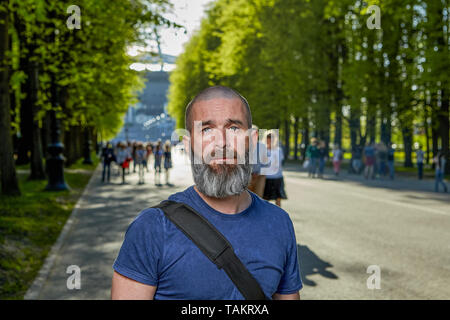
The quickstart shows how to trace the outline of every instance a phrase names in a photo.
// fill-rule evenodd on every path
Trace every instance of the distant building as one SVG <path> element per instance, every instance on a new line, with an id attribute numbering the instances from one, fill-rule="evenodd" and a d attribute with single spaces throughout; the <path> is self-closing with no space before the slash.
<path id="1" fill-rule="evenodd" d="M 167 112 L 167 91 L 169 87 L 169 72 L 148 72 L 146 76 L 146 86 L 139 96 L 139 102 L 135 105 L 130 107 L 125 117 L 124 126 L 121 131 L 114 140 L 117 141 L 155 141 L 159 139 L 164 140 L 170 139 L 172 133 L 175 128 L 175 120 L 170 117 Z"/>

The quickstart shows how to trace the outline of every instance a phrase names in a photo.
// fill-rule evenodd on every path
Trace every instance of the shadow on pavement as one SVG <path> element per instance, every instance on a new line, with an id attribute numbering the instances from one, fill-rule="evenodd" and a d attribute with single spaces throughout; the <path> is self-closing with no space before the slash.
<path id="1" fill-rule="evenodd" d="M 325 269 L 333 267 L 333 265 L 321 259 L 312 251 L 306 246 L 297 244 L 297 248 L 299 263 L 300 270 L 302 281 L 304 285 L 313 286 L 318 285 L 314 281 L 307 278 L 308 276 L 316 274 L 320 274 L 324 277 L 332 279 L 338 279 L 337 275 L 330 271 Z"/>

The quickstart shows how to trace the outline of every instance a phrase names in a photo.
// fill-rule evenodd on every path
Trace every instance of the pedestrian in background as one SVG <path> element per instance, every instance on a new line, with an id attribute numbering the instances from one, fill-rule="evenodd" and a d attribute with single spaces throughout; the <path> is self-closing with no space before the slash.
<path id="1" fill-rule="evenodd" d="M 114 151 L 111 143 L 109 142 L 108 142 L 102 151 L 101 157 L 103 161 L 102 182 L 106 181 L 105 180 L 105 174 L 107 177 L 107 182 L 110 182 L 110 178 L 111 164 L 112 162 L 116 161 Z"/>
<path id="2" fill-rule="evenodd" d="M 447 191 L 447 186 L 443 180 L 446 162 L 445 155 L 440 149 L 437 154 L 434 158 L 433 160 L 435 165 L 435 192 L 439 192 L 439 185 L 442 184 L 444 189 L 445 194 Z"/>
<path id="3" fill-rule="evenodd" d="M 287 197 L 284 188 L 284 181 L 282 171 L 282 164 L 284 157 L 283 151 L 278 145 L 277 137 L 275 137 L 272 145 L 272 135 L 273 134 L 269 133 L 266 139 L 266 143 L 268 158 L 270 162 L 269 168 L 263 168 L 262 173 L 266 175 L 266 180 L 263 197 L 264 199 L 269 201 L 274 199 L 277 206 L 281 207 L 281 199 L 287 199 Z"/>
<path id="4" fill-rule="evenodd" d="M 269 161 L 267 154 L 267 149 L 264 143 L 258 140 L 256 146 L 251 150 L 253 153 L 251 158 L 252 171 L 251 180 L 248 186 L 248 190 L 249 190 L 256 194 L 260 197 L 263 198 L 264 191 L 266 179 L 266 177 L 261 171 L 262 166 L 267 165 Z M 255 124 L 252 128 L 254 130 L 258 130 L 258 128 Z"/>
<path id="5" fill-rule="evenodd" d="M 308 177 L 310 177 L 314 178 L 318 169 L 319 156 L 318 143 L 317 139 L 315 138 L 311 138 L 311 143 L 307 148 L 306 153 L 306 157 L 308 161 L 309 159 L 309 164 Z"/>
<path id="6" fill-rule="evenodd" d="M 383 143 L 385 142 L 380 142 L 377 146 L 377 150 L 376 155 L 378 159 L 378 175 L 383 178 L 386 174 L 387 165 L 388 157 L 388 151 L 387 146 Z"/>
<path id="7" fill-rule="evenodd" d="M 167 140 L 164 146 L 164 161 L 165 177 L 166 185 L 169 186 L 174 186 L 170 183 L 169 182 L 169 174 L 170 170 L 172 167 L 172 162 L 171 145 L 169 140 Z"/>
<path id="8" fill-rule="evenodd" d="M 138 184 L 144 184 L 144 169 L 145 163 L 144 165 L 146 155 L 146 151 L 142 143 L 137 143 L 136 146 L 134 163 L 138 166 L 138 173 L 139 179 Z"/>
<path id="9" fill-rule="evenodd" d="M 119 148 L 116 156 L 117 160 L 117 162 L 120 166 L 122 170 L 122 184 L 125 184 L 125 173 L 126 169 L 129 169 L 129 160 L 131 157 L 129 150 L 126 144 L 124 143 L 119 143 Z"/>
<path id="10" fill-rule="evenodd" d="M 319 178 L 323 178 L 323 175 L 326 162 L 328 159 L 328 149 L 326 146 L 325 141 L 321 140 L 319 143 L 319 149 L 318 147 L 319 153 Z"/>
<path id="11" fill-rule="evenodd" d="M 418 150 L 416 150 L 416 157 L 418 172 L 418 179 L 421 180 L 423 179 L 423 169 L 424 155 L 424 151 L 422 150 L 422 146 L 419 146 Z"/>
<path id="12" fill-rule="evenodd" d="M 126 169 L 126 173 L 129 174 L 130 172 L 130 166 L 132 158 L 133 152 L 133 143 L 130 141 L 128 141 L 126 148 L 127 148 L 128 156 L 128 160 L 127 158 L 128 165 Z"/>
<path id="13" fill-rule="evenodd" d="M 162 150 L 161 143 L 162 142 L 158 141 L 154 153 L 154 159 L 155 179 L 155 185 L 158 186 L 162 186 L 162 184 L 160 183 L 161 173 L 161 169 L 163 152 Z"/>
<path id="14" fill-rule="evenodd" d="M 367 144 L 363 151 L 363 153 L 365 158 L 365 162 L 364 175 L 366 179 L 373 179 L 374 177 L 374 172 L 375 156 L 375 152 L 374 143 L 369 143 L 371 144 Z"/>
<path id="15" fill-rule="evenodd" d="M 340 168 L 341 162 L 343 158 L 343 153 L 338 144 L 337 144 L 333 146 L 333 166 L 335 175 L 338 176 L 340 172 Z"/>
<path id="16" fill-rule="evenodd" d="M 389 175 L 391 180 L 393 180 L 395 175 L 394 158 L 395 154 L 395 150 L 393 147 L 392 143 L 389 143 L 388 148 L 388 159 Z"/>
<path id="17" fill-rule="evenodd" d="M 352 150 L 352 156 L 350 170 L 353 170 L 354 173 L 359 174 L 361 173 L 362 163 L 362 154 L 361 147 L 357 145 L 356 144 Z"/>
<path id="18" fill-rule="evenodd" d="M 145 162 L 144 161 L 146 171 L 149 172 L 150 172 L 148 165 L 150 161 L 150 158 L 152 154 L 152 147 L 151 143 L 147 143 L 146 147 L 146 151 Z"/>

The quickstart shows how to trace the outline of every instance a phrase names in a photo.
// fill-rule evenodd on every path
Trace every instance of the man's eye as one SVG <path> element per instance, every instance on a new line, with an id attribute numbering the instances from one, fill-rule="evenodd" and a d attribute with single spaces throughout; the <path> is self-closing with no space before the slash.
<path id="1" fill-rule="evenodd" d="M 233 131 L 235 131 L 239 130 L 239 127 L 235 126 L 233 126 L 228 129 L 231 129 Z"/>
<path id="2" fill-rule="evenodd" d="M 202 133 L 208 133 L 209 132 L 211 128 L 204 128 L 203 130 L 202 128 Z"/>

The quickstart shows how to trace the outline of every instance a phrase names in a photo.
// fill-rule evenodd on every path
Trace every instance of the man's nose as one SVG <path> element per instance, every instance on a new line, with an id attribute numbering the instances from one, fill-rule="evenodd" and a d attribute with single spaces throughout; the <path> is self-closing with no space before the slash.
<path id="1" fill-rule="evenodd" d="M 221 130 L 217 129 L 214 138 L 214 144 L 215 148 L 222 149 L 226 147 L 227 146 L 226 131 L 227 130 Z"/>

